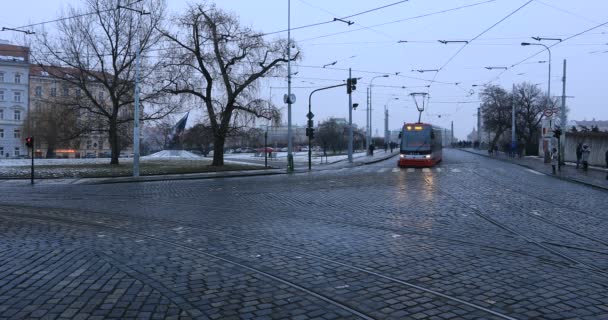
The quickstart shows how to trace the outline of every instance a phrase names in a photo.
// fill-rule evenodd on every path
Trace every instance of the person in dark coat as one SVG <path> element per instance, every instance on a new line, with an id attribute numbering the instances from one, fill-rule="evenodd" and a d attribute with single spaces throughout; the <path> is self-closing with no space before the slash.
<path id="1" fill-rule="evenodd" d="M 576 167 L 578 170 L 581 161 L 582 155 L 582 143 L 579 142 L 577 145 L 576 150 L 576 157 L 577 161 L 576 162 Z"/>
<path id="2" fill-rule="evenodd" d="M 582 150 L 582 156 L 583 170 L 586 171 L 587 171 L 588 167 L 588 163 L 590 154 L 591 151 L 589 146 L 585 144 L 584 143 Z"/>
<path id="3" fill-rule="evenodd" d="M 605 159 L 607 171 L 606 179 L 608 180 L 608 149 L 605 154 Z"/>

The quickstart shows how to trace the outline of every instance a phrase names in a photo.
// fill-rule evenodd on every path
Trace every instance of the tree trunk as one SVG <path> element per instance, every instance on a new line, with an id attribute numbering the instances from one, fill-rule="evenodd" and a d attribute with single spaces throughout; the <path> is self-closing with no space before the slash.
<path id="1" fill-rule="evenodd" d="M 49 144 L 47 147 L 46 158 L 49 159 L 55 158 L 56 154 L 55 153 L 55 147 Z"/>
<path id="2" fill-rule="evenodd" d="M 118 165 L 119 163 L 120 147 L 118 133 L 118 127 L 116 121 L 116 119 L 110 119 L 109 134 L 109 141 L 111 148 L 111 160 L 110 164 L 113 165 Z"/>
<path id="3" fill-rule="evenodd" d="M 224 151 L 225 137 L 222 135 L 216 135 L 214 139 L 214 152 L 212 166 L 223 166 L 224 164 Z"/>

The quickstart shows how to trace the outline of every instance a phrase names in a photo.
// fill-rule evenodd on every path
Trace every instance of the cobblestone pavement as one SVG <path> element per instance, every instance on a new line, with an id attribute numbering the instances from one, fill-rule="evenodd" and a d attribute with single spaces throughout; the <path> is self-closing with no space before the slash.
<path id="1" fill-rule="evenodd" d="M 608 205 L 606 192 L 535 173 L 515 165 L 455 150 L 445 150 L 445 160 L 433 169 L 397 169 L 395 158 L 371 165 L 293 175 L 206 180 L 194 180 L 102 185 L 30 185 L 0 182 L 0 319 L 459 319 L 608 319 L 608 229 L 605 222 Z"/>

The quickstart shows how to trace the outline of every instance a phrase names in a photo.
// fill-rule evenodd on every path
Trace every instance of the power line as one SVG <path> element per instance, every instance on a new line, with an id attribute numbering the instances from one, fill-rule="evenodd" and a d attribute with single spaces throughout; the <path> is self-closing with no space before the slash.
<path id="1" fill-rule="evenodd" d="M 557 42 L 553 44 L 548 46 L 548 48 L 552 48 L 574 38 L 582 35 L 594 30 L 602 27 L 608 25 L 608 20 L 595 26 L 575 34 L 568 37 L 564 39 L 560 42 Z M 488 84 L 497 80 L 505 73 L 511 69 L 516 67 L 537 56 L 545 51 L 545 48 L 516 63 L 512 65 L 506 70 L 504 70 L 500 73 L 494 78 L 485 84 Z"/>
<path id="2" fill-rule="evenodd" d="M 406 18 L 392 21 L 378 24 L 370 26 L 372 28 L 392 24 L 418 19 L 448 12 L 455 11 L 480 5 L 496 1 L 498 0 L 486 0 L 486 1 L 465 5 L 443 10 Z M 300 42 L 309 41 L 341 34 L 353 32 L 362 30 L 366 30 L 364 28 L 357 29 L 339 32 L 324 35 L 305 39 L 297 41 Z"/>
<path id="3" fill-rule="evenodd" d="M 466 48 L 469 44 L 485 34 L 501 23 L 503 22 L 535 0 L 529 0 L 521 6 L 507 15 L 491 26 L 483 31 L 473 38 L 467 42 L 453 55 L 439 68 L 440 72 L 442 70 Z M 434 76 L 433 80 L 435 80 L 439 73 L 438 71 Z"/>
<path id="4" fill-rule="evenodd" d="M 339 18 L 337 19 L 346 19 L 364 14 L 383 9 L 403 3 L 410 0 L 403 0 L 397 2 L 374 8 L 360 12 L 347 16 Z M 335 20 L 330 20 L 296 27 L 290 29 L 292 31 L 322 25 L 332 23 L 338 21 L 334 19 Z M 266 33 L 261 34 L 261 36 L 265 36 L 274 34 L 283 33 L 289 31 L 288 29 L 287 29 Z"/>

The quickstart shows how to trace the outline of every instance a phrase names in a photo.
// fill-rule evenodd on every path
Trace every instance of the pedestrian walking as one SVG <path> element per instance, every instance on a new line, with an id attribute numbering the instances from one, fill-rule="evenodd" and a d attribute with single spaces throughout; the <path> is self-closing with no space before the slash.
<path id="1" fill-rule="evenodd" d="M 607 171 L 606 179 L 608 180 L 608 149 L 605 154 L 605 159 Z"/>
<path id="2" fill-rule="evenodd" d="M 555 176 L 556 172 L 556 168 L 558 163 L 558 156 L 557 149 L 555 148 L 553 148 L 551 154 L 551 160 L 552 172 Z"/>
<path id="3" fill-rule="evenodd" d="M 586 171 L 588 170 L 588 164 L 590 153 L 591 152 L 590 147 L 586 144 L 584 144 L 582 148 L 582 156 L 583 170 Z"/>
<path id="4" fill-rule="evenodd" d="M 388 148 L 388 144 L 386 143 L 384 144 L 384 148 L 385 154 L 387 152 Z"/>
<path id="5" fill-rule="evenodd" d="M 374 155 L 374 151 L 375 147 L 373 144 L 370 144 L 370 155 L 372 156 Z"/>
<path id="6" fill-rule="evenodd" d="M 579 142 L 577 145 L 576 150 L 576 157 L 577 161 L 576 162 L 576 167 L 578 170 L 581 161 L 582 155 L 582 143 Z"/>

